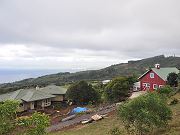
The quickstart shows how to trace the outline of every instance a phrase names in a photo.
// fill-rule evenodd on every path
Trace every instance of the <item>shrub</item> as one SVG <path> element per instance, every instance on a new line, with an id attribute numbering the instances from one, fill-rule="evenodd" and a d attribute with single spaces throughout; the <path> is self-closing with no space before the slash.
<path id="1" fill-rule="evenodd" d="M 166 101 L 163 96 L 155 92 L 151 93 L 149 93 L 136 98 L 126 103 L 121 106 L 120 107 L 118 111 L 119 113 L 119 115 L 123 122 L 125 127 L 127 130 L 129 132 L 141 134 L 146 134 L 156 128 L 167 126 L 169 120 L 171 119 L 172 113 L 170 109 L 167 105 Z"/>
<path id="2" fill-rule="evenodd" d="M 26 117 L 18 119 L 18 125 L 24 127 L 26 129 L 24 134 L 27 135 L 44 135 L 46 134 L 46 130 L 45 130 L 48 125 L 49 127 L 50 121 L 50 120 L 48 116 L 47 115 L 36 112 L 30 117 Z"/>
<path id="3" fill-rule="evenodd" d="M 18 101 L 14 101 L 8 100 L 9 101 L 1 102 L 0 105 L 0 134 L 4 134 L 2 135 L 10 133 L 15 126 L 16 111 L 17 111 L 19 104 L 19 102 Z"/>
<path id="4" fill-rule="evenodd" d="M 166 96 L 171 96 L 171 92 L 172 94 L 174 90 L 173 91 L 173 87 L 172 89 L 168 84 L 167 86 L 163 87 L 159 89 L 158 88 L 158 93 L 162 94 Z"/>

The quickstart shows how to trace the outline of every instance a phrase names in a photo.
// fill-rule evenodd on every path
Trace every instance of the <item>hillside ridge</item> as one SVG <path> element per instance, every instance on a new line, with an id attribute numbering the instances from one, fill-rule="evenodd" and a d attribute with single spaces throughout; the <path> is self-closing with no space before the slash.
<path id="1" fill-rule="evenodd" d="M 163 67 L 176 67 L 180 70 L 180 57 L 176 57 L 172 56 L 166 57 L 163 55 L 158 55 L 160 56 L 156 56 L 139 60 L 133 61 L 129 61 L 126 63 L 115 64 L 108 67 L 97 70 L 90 70 L 77 72 L 73 73 L 67 72 L 60 73 L 47 75 L 35 78 L 23 79 L 25 80 L 17 81 L 12 83 L 8 83 L 0 84 L 0 93 L 4 93 L 12 91 L 23 88 L 35 87 L 37 85 L 41 86 L 45 86 L 50 84 L 63 85 L 67 83 L 70 83 L 75 82 L 81 80 L 88 80 L 86 81 L 93 80 L 102 80 L 111 79 L 118 76 L 127 76 L 134 75 L 139 76 L 148 69 L 155 66 L 153 65 L 157 63 L 158 63 Z"/>

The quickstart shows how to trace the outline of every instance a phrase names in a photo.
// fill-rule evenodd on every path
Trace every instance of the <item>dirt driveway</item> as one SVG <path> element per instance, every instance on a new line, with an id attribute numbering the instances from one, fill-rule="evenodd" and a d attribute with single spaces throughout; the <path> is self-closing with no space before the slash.
<path id="1" fill-rule="evenodd" d="M 46 129 L 48 130 L 46 131 L 50 132 L 60 130 L 64 128 L 65 128 L 81 123 L 81 121 L 85 120 L 86 119 L 90 119 L 93 115 L 97 114 L 102 115 L 109 113 L 115 110 L 116 109 L 116 105 L 112 104 L 114 105 L 111 105 L 101 108 L 96 112 L 90 114 L 86 114 L 79 116 L 78 116 L 71 120 L 60 122 L 57 124 L 52 125 Z M 133 92 L 130 98 L 131 99 L 135 98 L 141 95 L 147 93 L 143 91 L 138 91 L 140 92 Z"/>
<path id="2" fill-rule="evenodd" d="M 146 91 L 139 91 L 137 92 L 133 92 L 131 96 L 128 98 L 131 99 L 135 98 L 146 93 Z"/>
<path id="3" fill-rule="evenodd" d="M 59 124 L 52 125 L 46 129 L 48 130 L 46 131 L 50 132 L 60 130 L 67 127 L 78 124 L 82 121 L 86 119 L 90 119 L 93 115 L 97 114 L 102 115 L 109 113 L 115 110 L 116 108 L 116 106 L 114 105 L 109 105 L 111 106 L 107 106 L 98 110 L 98 111 L 91 114 L 86 114 L 79 116 L 78 116 L 75 118 L 74 119 L 62 122 L 57 123 Z"/>

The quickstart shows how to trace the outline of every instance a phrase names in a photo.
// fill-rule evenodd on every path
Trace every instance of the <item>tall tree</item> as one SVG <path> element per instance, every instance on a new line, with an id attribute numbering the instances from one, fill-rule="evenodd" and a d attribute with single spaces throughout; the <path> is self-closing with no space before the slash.
<path id="1" fill-rule="evenodd" d="M 167 82 L 169 86 L 170 85 L 172 87 L 177 87 L 178 85 L 178 74 L 174 73 L 170 73 L 167 78 Z"/>
<path id="2" fill-rule="evenodd" d="M 86 104 L 91 101 L 92 102 L 94 103 L 95 102 L 98 100 L 99 96 L 95 89 L 93 89 L 92 85 L 91 85 L 84 81 L 80 81 L 80 82 L 74 84 L 70 86 L 66 93 L 66 95 L 68 99 L 73 101 L 77 104 Z"/>
<path id="3" fill-rule="evenodd" d="M 128 95 L 130 88 L 130 84 L 128 78 L 124 77 L 120 77 L 113 79 L 105 88 L 105 96 L 108 101 L 113 102 L 118 102 L 124 100 Z"/>

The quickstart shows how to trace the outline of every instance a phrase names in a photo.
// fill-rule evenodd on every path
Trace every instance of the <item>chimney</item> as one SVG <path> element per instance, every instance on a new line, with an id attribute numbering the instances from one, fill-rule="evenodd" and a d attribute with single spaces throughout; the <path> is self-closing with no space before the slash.
<path id="1" fill-rule="evenodd" d="M 160 64 L 155 64 L 155 68 L 158 69 L 160 69 Z"/>

